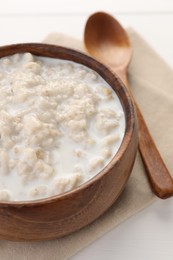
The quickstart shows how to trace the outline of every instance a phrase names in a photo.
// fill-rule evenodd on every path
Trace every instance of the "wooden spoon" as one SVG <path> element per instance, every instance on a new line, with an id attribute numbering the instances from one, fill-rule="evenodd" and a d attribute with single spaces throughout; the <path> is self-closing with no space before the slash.
<path id="1" fill-rule="evenodd" d="M 132 49 L 130 41 L 126 32 L 116 19 L 110 15 L 106 13 L 101 12 L 97 12 L 89 17 L 86 24 L 84 35 L 84 40 L 86 48 L 90 54 L 100 61 L 106 65 L 121 78 L 124 83 L 128 89 L 127 70 L 128 65 L 130 61 L 132 53 Z M 138 118 L 139 132 L 139 149 L 153 192 L 159 197 L 163 199 L 173 196 L 173 180 L 170 175 L 168 170 L 165 165 L 153 140 L 140 110 L 129 89 L 130 93 L 135 105 Z"/>

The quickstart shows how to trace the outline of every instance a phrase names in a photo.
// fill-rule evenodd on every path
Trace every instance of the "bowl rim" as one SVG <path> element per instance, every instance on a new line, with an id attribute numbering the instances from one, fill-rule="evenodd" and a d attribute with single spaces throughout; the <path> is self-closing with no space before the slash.
<path id="1" fill-rule="evenodd" d="M 78 50 L 58 45 L 49 44 L 45 43 L 19 43 L 1 46 L 0 47 L 0 58 L 7 57 L 14 54 L 19 53 L 29 52 L 37 56 L 47 57 L 67 60 L 76 62 L 85 66 L 93 70 L 101 76 L 111 87 L 116 93 L 120 101 L 124 111 L 125 115 L 125 132 L 120 146 L 118 150 L 109 163 L 99 172 L 89 180 L 81 184 L 72 190 L 55 195 L 40 199 L 23 201 L 0 201 L 0 207 L 25 207 L 40 206 L 44 204 L 49 204 L 55 202 L 59 200 L 67 199 L 69 196 L 74 195 L 80 191 L 88 187 L 98 181 L 113 168 L 115 164 L 119 162 L 121 158 L 127 149 L 132 137 L 135 126 L 135 122 L 136 114 L 133 102 L 129 93 L 124 84 L 119 77 L 108 68 L 100 62 L 88 55 Z M 126 99 L 126 103 L 123 103 L 121 95 L 120 97 L 121 92 Z"/>

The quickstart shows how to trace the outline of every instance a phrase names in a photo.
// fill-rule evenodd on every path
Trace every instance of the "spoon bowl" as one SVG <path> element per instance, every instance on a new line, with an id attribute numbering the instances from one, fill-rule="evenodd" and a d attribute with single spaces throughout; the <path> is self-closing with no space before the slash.
<path id="1" fill-rule="evenodd" d="M 109 67 L 112 71 L 118 75 L 128 88 L 127 71 L 128 65 L 130 61 L 132 53 L 132 49 L 130 41 L 126 32 L 117 20 L 112 16 L 106 13 L 102 12 L 97 12 L 89 17 L 86 23 L 84 34 L 84 40 L 86 48 L 90 54 L 101 62 Z M 153 191 L 157 196 L 163 199 L 173 196 L 173 181 L 171 176 L 166 166 L 163 161 L 159 152 L 152 138 L 148 128 L 139 107 L 131 93 L 129 88 L 129 92 L 133 101 L 135 105 L 138 118 L 139 132 L 138 130 L 139 140 L 139 149 L 146 171 L 148 177 Z"/>
<path id="2" fill-rule="evenodd" d="M 112 21 L 112 16 L 105 13 L 99 12 L 99 13 L 91 15 L 86 24 L 84 38 L 85 43 L 87 48 L 92 56 L 96 57 L 100 61 L 105 61 L 103 62 L 112 68 L 121 69 L 128 66 L 132 53 L 132 49 L 130 41 L 128 36 L 126 32 L 117 20 Z M 104 47 L 107 46 L 107 48 Z"/>

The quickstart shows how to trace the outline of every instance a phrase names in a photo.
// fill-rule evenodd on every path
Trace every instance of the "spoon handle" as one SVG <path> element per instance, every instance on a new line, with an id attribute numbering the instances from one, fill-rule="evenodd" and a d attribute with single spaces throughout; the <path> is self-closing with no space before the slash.
<path id="1" fill-rule="evenodd" d="M 154 142 L 140 110 L 136 102 L 135 103 L 138 120 L 138 124 L 139 132 L 138 131 L 139 139 L 139 149 L 146 171 L 147 171 L 149 180 L 154 193 L 159 197 L 163 199 L 169 198 L 169 197 L 173 196 L 173 180 L 169 173 L 169 172 L 156 146 Z"/>
<path id="2" fill-rule="evenodd" d="M 147 172 L 151 187 L 154 193 L 160 198 L 165 199 L 170 197 L 173 196 L 173 180 L 160 154 L 155 144 L 147 126 L 144 118 L 137 103 L 134 98 L 128 86 L 127 74 L 126 71 L 117 71 L 117 73 L 120 77 L 127 87 L 129 91 L 134 102 L 137 114 L 138 122 L 138 129 L 139 145 L 139 149 L 143 163 Z"/>

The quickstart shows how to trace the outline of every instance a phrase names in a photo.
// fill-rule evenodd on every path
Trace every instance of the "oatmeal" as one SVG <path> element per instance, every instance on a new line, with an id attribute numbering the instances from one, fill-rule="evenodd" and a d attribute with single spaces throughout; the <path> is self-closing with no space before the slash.
<path id="1" fill-rule="evenodd" d="M 118 150 L 121 144 L 125 130 L 125 119 L 123 110 L 118 97 L 108 84 L 95 72 L 84 66 L 73 62 L 35 56 L 29 53 L 17 54 L 0 59 L 0 87 L 1 91 L 0 98 L 0 201 L 6 201 L 10 200 L 15 201 L 33 200 L 47 197 L 65 192 L 76 187 L 90 179 L 100 172 L 111 160 Z"/>

